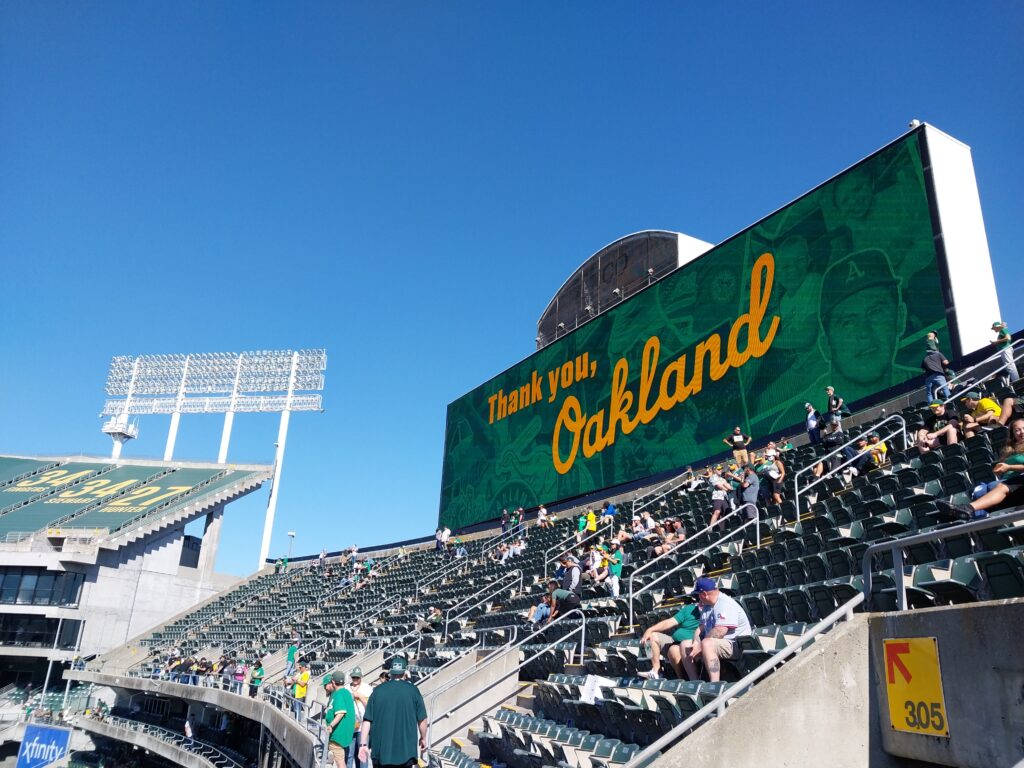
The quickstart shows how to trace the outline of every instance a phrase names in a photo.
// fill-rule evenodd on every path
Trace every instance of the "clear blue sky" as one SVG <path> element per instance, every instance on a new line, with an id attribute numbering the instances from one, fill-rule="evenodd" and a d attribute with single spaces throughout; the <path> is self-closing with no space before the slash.
<path id="1" fill-rule="evenodd" d="M 286 530 L 295 530 L 297 553 L 430 534 L 436 522 L 446 404 L 532 351 L 537 317 L 569 272 L 606 243 L 637 230 L 663 227 L 717 243 L 899 135 L 917 117 L 971 144 L 1005 320 L 1015 330 L 1024 326 L 1019 244 L 1014 231 L 1024 210 L 1023 5 L 1018 3 L 714 4 L 682 3 L 465 3 L 27 2 L 0 3 L 0 252 L 4 349 L 0 372 L 0 452 L 108 454 L 98 417 L 111 355 L 324 346 L 329 352 L 325 414 L 297 414 L 292 421 L 272 553 L 287 549 Z M 240 575 L 255 566 L 266 496 L 265 490 L 229 511 L 218 565 Z M 238 417 L 231 459 L 271 461 L 276 417 Z M 218 447 L 220 417 L 184 417 L 176 458 L 213 459 Z M 168 420 L 150 416 L 125 456 L 161 456 Z"/>

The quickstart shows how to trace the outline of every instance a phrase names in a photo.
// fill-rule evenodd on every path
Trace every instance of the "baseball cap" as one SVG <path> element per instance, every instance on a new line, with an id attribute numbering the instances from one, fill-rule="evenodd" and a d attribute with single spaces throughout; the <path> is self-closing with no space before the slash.
<path id="1" fill-rule="evenodd" d="M 337 670 L 332 673 L 331 678 L 332 682 L 337 685 L 344 685 L 346 681 L 345 673 L 339 670 Z"/>
<path id="2" fill-rule="evenodd" d="M 349 678 L 362 678 L 363 674 L 361 668 L 357 666 L 353 668 L 349 673 Z"/>
<path id="3" fill-rule="evenodd" d="M 993 322 L 991 327 L 994 331 L 996 329 L 1000 329 L 1003 325 L 1004 324 L 1000 321 L 996 321 L 994 322 Z"/>
<path id="4" fill-rule="evenodd" d="M 324 676 L 322 679 L 322 685 L 325 687 L 333 682 L 332 675 L 329 674 Z"/>
<path id="5" fill-rule="evenodd" d="M 696 580 L 694 587 L 690 594 L 694 597 L 698 596 L 698 593 L 710 591 L 717 589 L 717 584 L 713 579 L 706 577 L 701 577 Z"/>
<path id="6" fill-rule="evenodd" d="M 978 400 L 982 397 L 980 392 L 973 390 L 966 393 L 961 397 L 961 401 L 969 399 Z"/>
<path id="7" fill-rule="evenodd" d="M 394 675 L 403 675 L 406 671 L 408 666 L 408 662 L 404 655 L 399 654 L 392 658 L 389 670 L 389 674 Z"/>
<path id="8" fill-rule="evenodd" d="M 809 402 L 805 402 L 804 407 L 807 408 L 813 408 L 812 404 Z"/>
<path id="9" fill-rule="evenodd" d="M 929 403 L 929 407 L 932 408 L 938 407 L 943 405 L 944 404 L 940 401 L 936 400 Z"/>

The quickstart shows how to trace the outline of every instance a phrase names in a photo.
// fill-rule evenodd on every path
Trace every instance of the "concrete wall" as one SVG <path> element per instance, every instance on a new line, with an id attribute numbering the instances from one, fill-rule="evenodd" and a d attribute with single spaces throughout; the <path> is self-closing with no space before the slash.
<path id="1" fill-rule="evenodd" d="M 904 764 L 893 761 L 882 749 L 871 686 L 866 615 L 856 615 L 852 621 L 839 625 L 745 695 L 734 701 L 724 716 L 705 723 L 653 764 L 659 768 L 697 768 L 701 766 L 728 766 L 734 768 L 795 768 L 814 764 L 831 768 L 891 768 Z"/>
<path id="2" fill-rule="evenodd" d="M 286 712 L 277 709 L 261 700 L 216 689 L 181 684 L 164 681 L 84 671 L 68 671 L 65 677 L 125 691 L 129 694 L 137 691 L 152 692 L 166 696 L 215 706 L 251 720 L 263 723 L 282 747 L 299 765 L 310 766 L 314 765 L 313 752 L 313 737 Z"/>
<path id="3" fill-rule="evenodd" d="M 497 651 L 485 658 L 472 653 L 452 665 L 471 673 L 459 683 L 435 695 L 443 686 L 442 681 L 430 680 L 422 689 L 430 721 L 429 748 L 440 748 L 449 744 L 452 737 L 464 735 L 471 724 L 485 714 L 494 710 L 502 704 L 512 702 L 519 689 L 518 672 L 513 671 L 519 662 L 519 651 Z M 448 716 L 440 717 L 449 710 Z M 446 674 L 448 680 L 453 679 Z"/>
<path id="4" fill-rule="evenodd" d="M 884 747 L 889 753 L 941 765 L 987 768 L 1024 764 L 1024 598 L 962 606 L 872 615 L 870 622 L 872 676 Z M 950 737 L 946 738 L 894 731 L 889 723 L 883 638 L 936 637 L 938 642 L 940 670 Z"/>
<path id="5" fill-rule="evenodd" d="M 134 744 L 166 759 L 184 768 L 210 768 L 211 763 L 198 755 L 192 753 L 154 736 L 136 731 L 117 727 L 109 723 L 93 720 L 89 718 L 80 718 L 75 724 L 76 728 L 80 728 L 89 733 L 100 735 Z"/>

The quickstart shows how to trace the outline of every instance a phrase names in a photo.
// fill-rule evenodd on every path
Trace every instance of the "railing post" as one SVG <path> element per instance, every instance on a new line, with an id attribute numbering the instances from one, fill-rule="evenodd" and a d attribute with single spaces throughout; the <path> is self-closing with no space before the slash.
<path id="1" fill-rule="evenodd" d="M 906 610 L 906 586 L 904 582 L 904 574 L 902 553 L 902 549 L 898 544 L 894 543 L 890 551 L 892 560 L 895 579 L 897 605 L 897 609 L 901 611 Z"/>

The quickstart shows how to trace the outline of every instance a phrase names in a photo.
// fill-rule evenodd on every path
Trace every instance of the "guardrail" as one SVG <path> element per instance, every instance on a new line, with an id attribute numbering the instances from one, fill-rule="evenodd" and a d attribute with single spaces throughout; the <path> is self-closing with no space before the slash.
<path id="1" fill-rule="evenodd" d="M 961 393 L 953 394 L 953 384 L 963 384 L 967 383 L 969 375 L 981 368 L 1003 357 L 1005 351 L 999 350 L 951 378 L 947 381 L 946 388 L 949 396 L 941 402 L 945 405 L 963 396 Z M 1015 364 L 1021 361 L 1024 355 L 1018 356 L 1018 352 L 1024 351 L 1024 340 L 1018 339 L 1011 343 L 1010 348 L 1014 357 Z M 971 380 L 972 386 L 984 383 L 1001 374 L 1004 368 L 1000 365 L 988 374 L 977 380 Z"/>
<path id="2" fill-rule="evenodd" d="M 738 681 L 723 690 L 719 696 L 635 755 L 623 768 L 643 768 L 661 754 L 661 750 L 672 745 L 711 716 L 723 716 L 729 700 L 744 693 L 769 674 L 778 666 L 799 652 L 809 643 L 841 621 L 852 619 L 855 610 L 864 600 L 864 594 L 857 594 L 805 633 L 772 656 Z"/>
<path id="3" fill-rule="evenodd" d="M 47 527 L 60 527 L 62 524 L 93 510 L 104 506 L 112 501 L 125 496 L 133 491 L 170 474 L 174 472 L 174 468 L 167 468 L 135 482 L 113 493 L 108 494 L 85 505 L 49 523 Z"/>
<path id="4" fill-rule="evenodd" d="M 53 486 L 41 493 L 32 496 L 0 509 L 0 517 L 23 507 L 41 500 L 55 495 L 82 482 L 95 479 L 98 477 L 111 471 L 115 468 L 115 464 L 110 464 L 83 478 L 78 478 L 72 481 L 67 482 L 57 486 Z"/>
<path id="5" fill-rule="evenodd" d="M 499 536 L 493 537 L 484 543 L 478 557 L 484 557 L 489 552 L 502 544 L 522 536 L 525 540 L 529 538 L 527 521 L 523 520 L 519 525 L 512 527 L 507 531 Z"/>
<path id="6" fill-rule="evenodd" d="M 210 744 L 183 735 L 158 726 L 117 716 L 109 715 L 95 721 L 123 730 L 126 730 L 151 736 L 178 748 L 200 757 L 212 765 L 230 768 L 244 768 L 243 764 L 232 758 L 228 755 Z M 213 760 L 219 761 L 214 764 Z"/>
<path id="7" fill-rule="evenodd" d="M 519 591 L 522 592 L 524 581 L 524 574 L 519 568 L 499 576 L 496 580 L 485 585 L 477 591 L 451 606 L 445 612 L 442 639 L 447 639 L 450 621 L 457 619 L 503 591 L 518 583 Z M 453 616 L 452 612 L 461 606 L 466 606 Z M 479 597 L 480 599 L 469 605 L 465 604 Z"/>
<path id="8" fill-rule="evenodd" d="M 586 616 L 580 607 L 565 614 L 513 644 L 502 646 L 483 662 L 464 672 L 428 695 L 427 700 L 428 724 L 427 729 L 427 748 L 433 747 L 432 732 L 434 723 L 449 717 L 454 710 L 483 694 L 497 683 L 520 671 L 524 667 L 542 654 L 576 634 L 580 634 L 580 648 L 581 660 L 585 649 L 586 627 Z M 436 716 L 432 712 L 433 704 L 440 695 L 462 682 L 468 677 L 504 658 L 504 653 L 518 652 L 529 640 L 545 633 L 550 628 L 566 620 L 577 613 L 582 622 L 579 628 L 573 628 L 557 639 L 546 643 L 544 647 L 529 656 L 484 689 L 479 689 L 467 698 Z"/>
<path id="9" fill-rule="evenodd" d="M 631 503 L 631 513 L 636 516 L 641 510 L 662 499 L 674 490 L 679 487 L 678 485 L 668 488 L 663 492 L 654 497 L 649 499 L 637 508 L 635 498 Z M 692 470 L 688 470 L 665 481 L 642 495 L 643 498 L 651 494 L 656 494 L 663 488 L 668 485 L 677 481 L 682 481 L 688 476 L 696 476 L 696 471 Z"/>
<path id="10" fill-rule="evenodd" d="M 548 566 L 559 558 L 564 552 L 603 534 L 610 535 L 614 530 L 614 517 L 608 515 L 606 521 L 602 520 L 597 523 L 597 529 L 580 538 L 577 542 L 576 538 L 580 531 L 572 532 L 545 551 L 544 575 L 545 581 L 548 576 Z M 549 554 L 556 549 L 560 553 L 553 558 L 549 558 Z"/>
<path id="11" fill-rule="evenodd" d="M 666 571 L 634 592 L 634 581 L 635 577 L 654 564 L 669 555 L 678 554 L 674 549 L 650 561 L 640 568 L 631 573 L 628 581 L 629 601 L 629 624 L 633 626 L 635 617 L 634 597 L 647 591 L 666 578 L 694 562 L 713 548 L 717 547 L 723 542 L 748 528 L 753 524 L 755 529 L 755 546 L 759 548 L 761 544 L 760 533 L 760 513 L 755 504 L 747 502 L 732 512 L 716 521 L 715 525 L 747 508 L 752 508 L 757 513 L 755 517 L 716 540 Z M 694 539 L 712 527 L 709 525 L 689 540 Z"/>
<path id="12" fill-rule="evenodd" d="M 873 576 L 871 566 L 873 554 L 884 551 L 891 551 L 893 562 L 897 609 L 902 611 L 906 609 L 906 585 L 903 578 L 902 561 L 902 554 L 906 547 L 1006 525 L 1019 520 L 1024 520 L 1024 509 L 1019 510 L 947 527 L 941 529 L 903 537 L 888 541 L 879 542 L 868 546 L 863 555 L 863 595 L 867 607 L 870 611 Z"/>
<path id="13" fill-rule="evenodd" d="M 846 448 L 851 446 L 865 436 L 863 432 L 823 456 L 816 458 L 809 464 L 794 472 L 794 502 L 795 506 L 794 527 L 800 521 L 801 513 L 799 504 L 801 492 L 799 481 L 801 475 L 811 471 L 816 464 L 821 463 L 839 454 Z M 865 432 L 876 432 L 885 424 L 895 421 L 899 423 L 900 428 L 888 433 L 881 441 L 885 442 L 898 434 L 903 434 L 903 449 L 909 445 L 905 421 L 901 415 L 893 414 L 865 428 Z M 833 469 L 823 473 L 821 477 L 804 486 L 803 493 L 832 477 L 846 467 L 857 461 L 862 454 L 858 453 L 852 457 L 848 458 Z M 784 518 L 780 523 L 784 528 L 786 524 Z"/>

